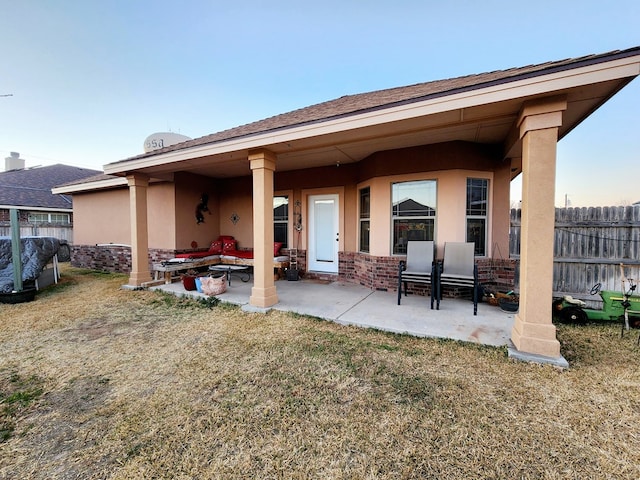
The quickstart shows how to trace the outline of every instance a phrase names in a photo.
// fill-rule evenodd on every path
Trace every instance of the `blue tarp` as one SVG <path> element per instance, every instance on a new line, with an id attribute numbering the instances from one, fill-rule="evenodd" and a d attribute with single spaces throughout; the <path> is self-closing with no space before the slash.
<path id="1" fill-rule="evenodd" d="M 35 281 L 45 267 L 59 250 L 60 244 L 58 238 L 48 237 L 21 237 L 21 244 L 22 278 L 23 282 Z M 10 237 L 0 237 L 0 293 L 8 293 L 12 292 L 14 288 L 13 273 L 12 250 L 12 241 Z"/>

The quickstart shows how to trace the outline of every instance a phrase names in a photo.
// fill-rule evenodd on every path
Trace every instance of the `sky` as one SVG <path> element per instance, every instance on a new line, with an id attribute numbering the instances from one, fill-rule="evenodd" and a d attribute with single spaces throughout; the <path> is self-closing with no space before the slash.
<path id="1" fill-rule="evenodd" d="M 153 133 L 170 131 L 195 138 L 345 95 L 625 49 L 640 46 L 640 3 L 636 0 L 538 0 L 534 2 L 455 0 L 401 0 L 245 1 L 166 0 L 0 0 L 0 158 L 18 151 L 28 167 L 58 163 L 102 170 L 103 165 L 143 153 L 144 139 Z M 639 201 L 640 151 L 640 81 L 638 77 L 557 144 L 556 206 L 627 205 Z M 512 205 L 520 199 L 520 180 L 512 182 Z"/>

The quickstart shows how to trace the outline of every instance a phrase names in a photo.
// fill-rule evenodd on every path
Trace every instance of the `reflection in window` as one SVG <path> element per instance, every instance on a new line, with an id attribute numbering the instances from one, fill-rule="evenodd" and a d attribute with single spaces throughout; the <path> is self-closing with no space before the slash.
<path id="1" fill-rule="evenodd" d="M 288 248 L 288 225 L 289 211 L 288 196 L 275 196 L 273 200 L 274 214 L 274 241 L 282 243 L 282 248 Z"/>
<path id="2" fill-rule="evenodd" d="M 466 207 L 466 242 L 475 242 L 475 256 L 486 256 L 487 231 L 488 179 L 481 179 L 467 178 L 467 184 Z"/>
<path id="3" fill-rule="evenodd" d="M 359 220 L 359 233 L 360 237 L 359 244 L 359 251 L 361 252 L 370 253 L 370 187 L 367 187 L 360 190 Z"/>
<path id="4" fill-rule="evenodd" d="M 392 192 L 393 254 L 406 254 L 407 242 L 414 240 L 433 240 L 435 227 L 437 182 L 433 180 L 424 180 L 392 184 Z"/>

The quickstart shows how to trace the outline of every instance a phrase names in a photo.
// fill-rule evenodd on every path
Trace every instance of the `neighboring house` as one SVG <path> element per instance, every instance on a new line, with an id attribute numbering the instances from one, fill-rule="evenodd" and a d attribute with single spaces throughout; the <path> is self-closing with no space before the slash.
<path id="1" fill-rule="evenodd" d="M 396 289 L 398 265 L 403 256 L 406 239 L 433 239 L 440 259 L 447 241 L 475 241 L 477 259 L 487 279 L 514 265 L 500 253 L 509 252 L 510 181 L 522 173 L 522 221 L 520 271 L 520 304 L 511 339 L 519 351 L 557 358 L 561 351 L 551 319 L 556 144 L 561 139 L 640 73 L 640 46 L 632 49 L 347 96 L 105 165 L 105 173 L 120 177 L 56 189 L 61 193 L 73 194 L 76 223 L 75 255 L 89 261 L 96 256 L 108 264 L 108 258 L 96 250 L 96 244 L 130 245 L 130 286 L 140 286 L 150 279 L 150 259 L 167 258 L 194 245 L 204 247 L 220 235 L 233 235 L 243 247 L 254 248 L 254 284 L 249 304 L 265 309 L 279 302 L 271 264 L 274 231 L 281 236 L 286 229 L 288 245 L 298 251 L 298 264 L 307 274 L 356 282 L 374 289 Z M 197 223 L 194 213 L 204 193 L 210 198 L 204 223 Z M 280 207 L 288 204 L 286 216 Z"/>
<path id="2" fill-rule="evenodd" d="M 25 169 L 25 162 L 16 152 L 12 152 L 10 156 L 5 159 L 5 171 L 0 173 L 0 235 L 9 235 L 10 220 L 9 209 L 18 209 L 22 235 L 36 235 L 54 236 L 62 240 L 71 241 L 73 221 L 72 196 L 63 194 L 53 194 L 51 190 L 54 186 L 83 179 L 103 172 L 59 164 L 48 166 L 29 168 Z"/>

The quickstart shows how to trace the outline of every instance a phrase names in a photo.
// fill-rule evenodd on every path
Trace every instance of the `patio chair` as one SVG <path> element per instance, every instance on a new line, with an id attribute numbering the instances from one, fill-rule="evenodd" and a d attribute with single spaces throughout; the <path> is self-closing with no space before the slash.
<path id="1" fill-rule="evenodd" d="M 411 282 L 413 283 L 430 285 L 431 295 L 431 308 L 433 309 L 434 305 L 435 291 L 435 276 L 436 270 L 434 260 L 434 241 L 409 241 L 407 245 L 407 254 L 406 261 L 401 261 L 399 265 L 398 282 L 398 306 L 401 302 L 402 284 L 404 284 L 404 294 L 407 295 L 407 283 Z"/>
<path id="2" fill-rule="evenodd" d="M 474 242 L 446 242 L 444 249 L 444 257 L 443 262 L 439 265 L 437 275 L 436 298 L 436 308 L 439 309 L 440 301 L 442 297 L 442 286 L 447 285 L 457 287 L 467 287 L 472 289 L 472 296 L 474 308 L 473 313 L 477 316 L 478 290 L 478 272 L 474 254 L 475 246 Z"/>

